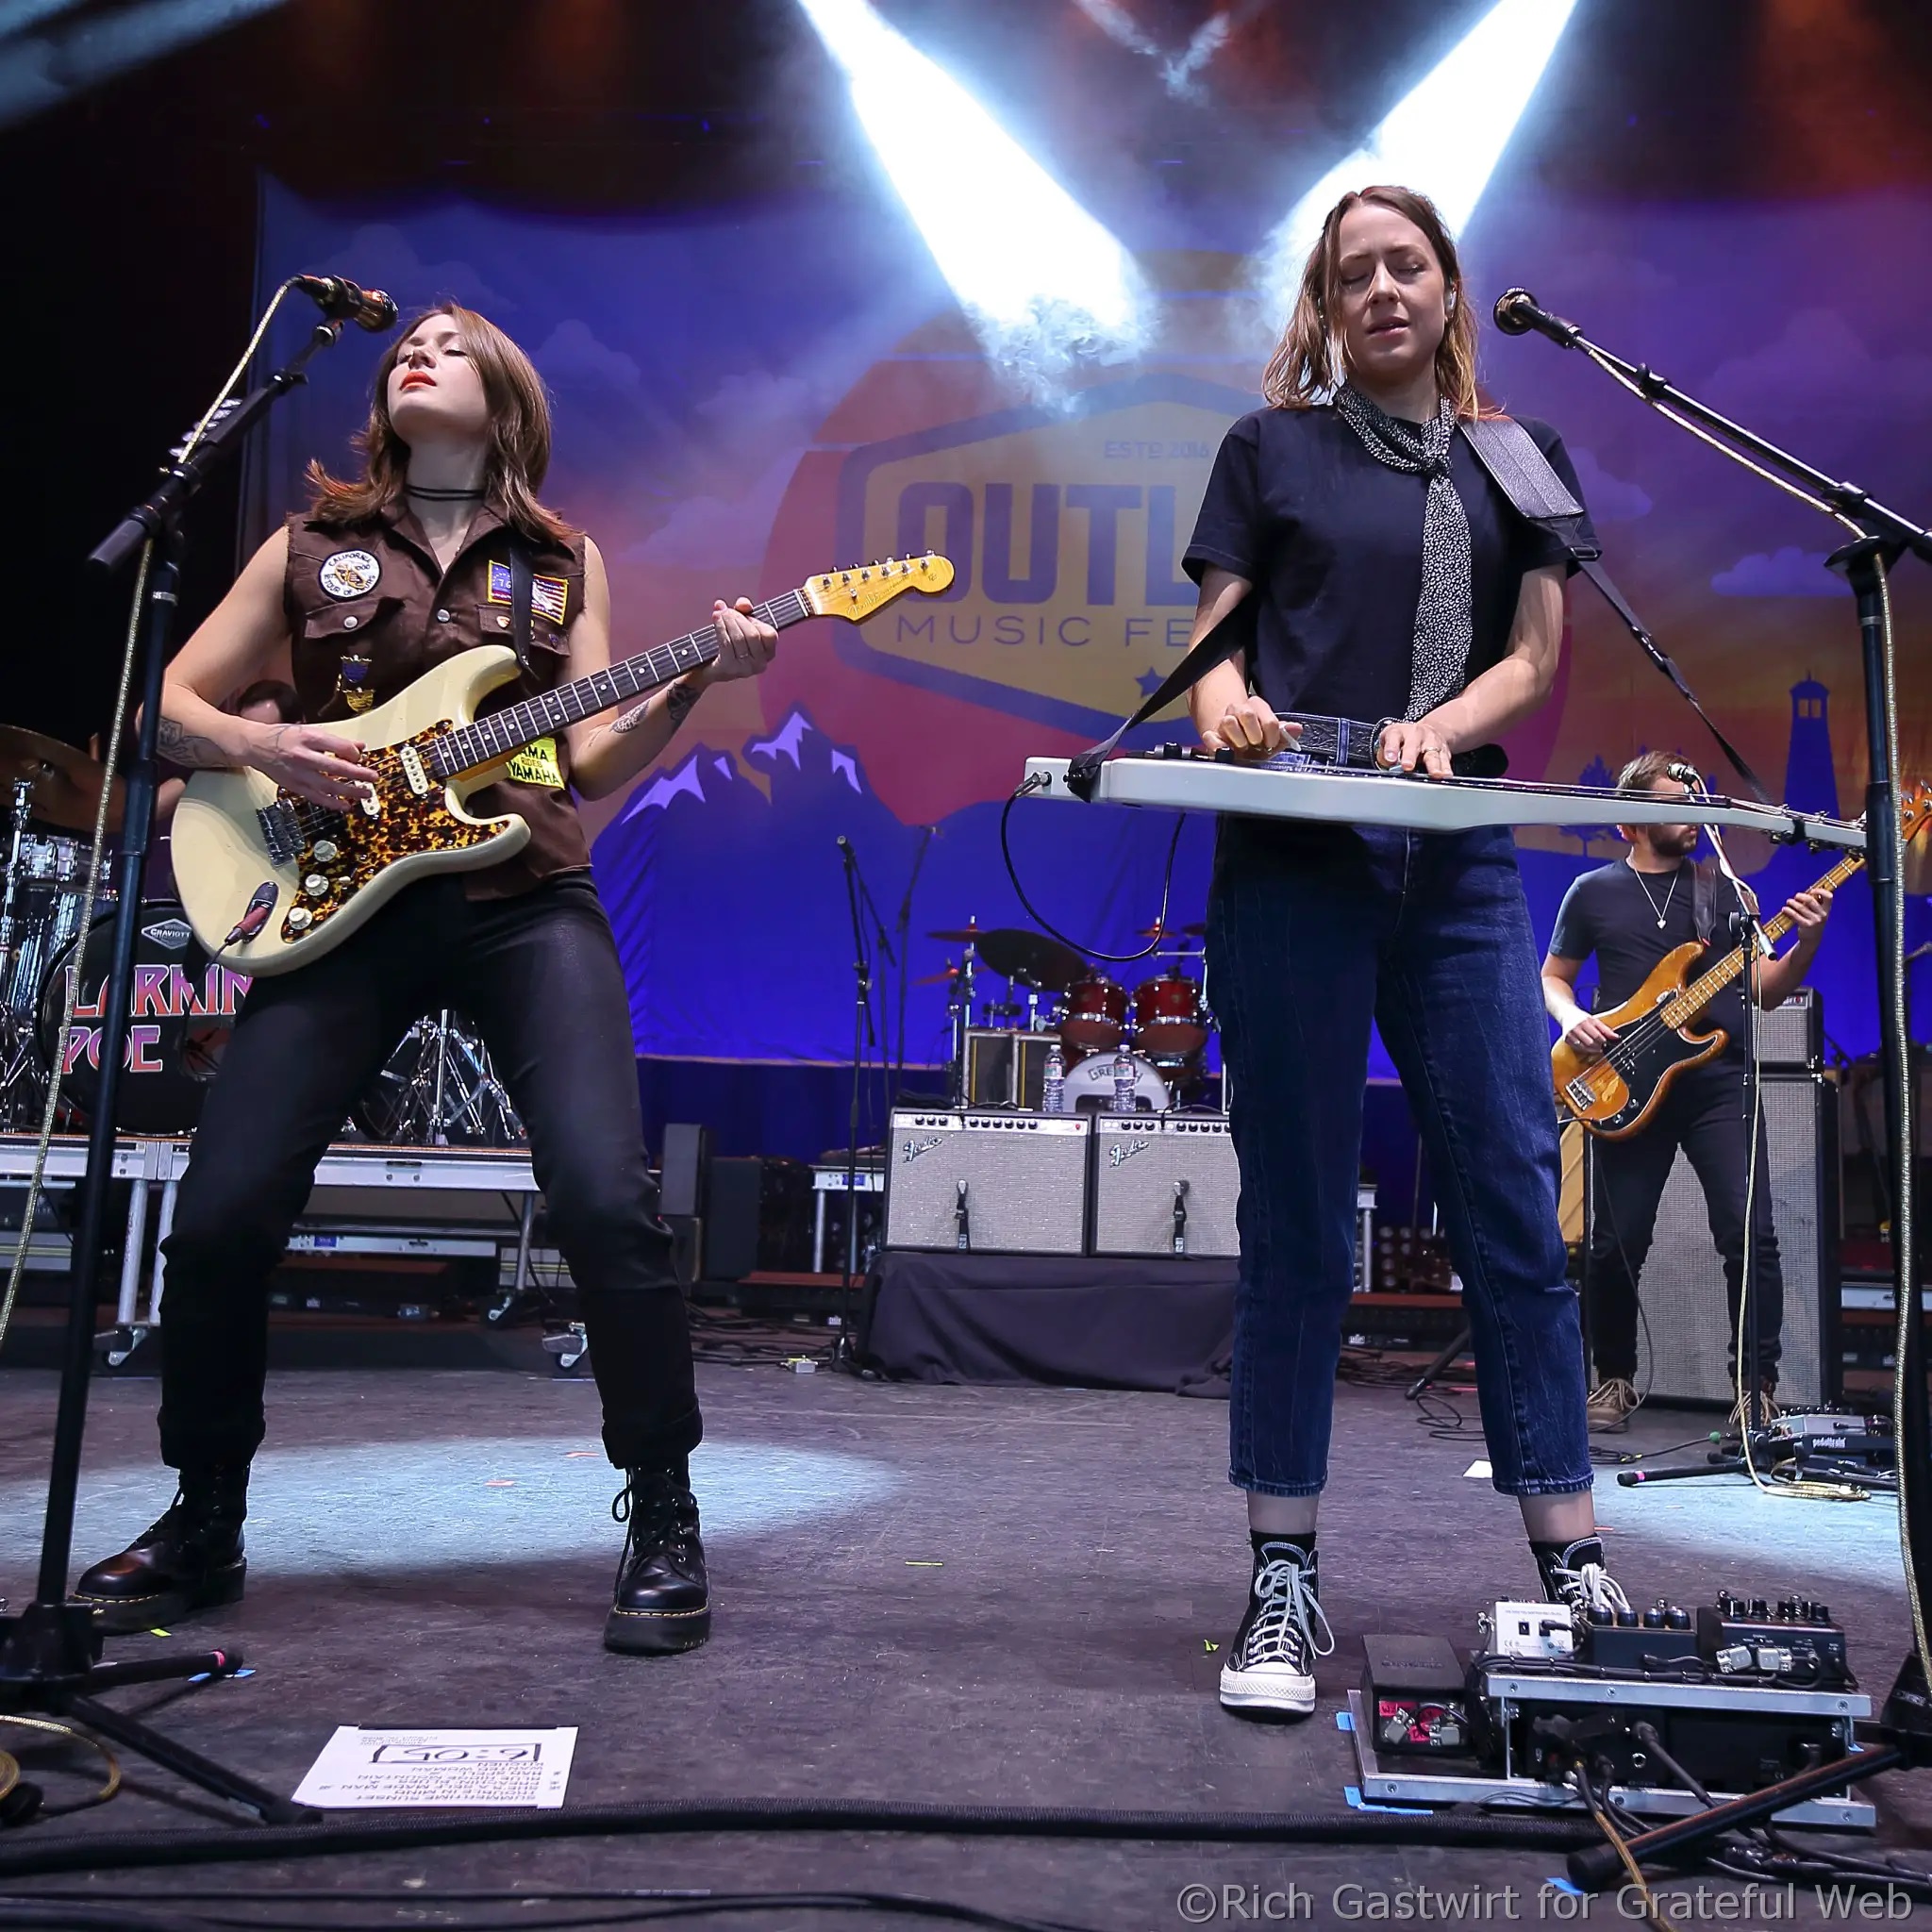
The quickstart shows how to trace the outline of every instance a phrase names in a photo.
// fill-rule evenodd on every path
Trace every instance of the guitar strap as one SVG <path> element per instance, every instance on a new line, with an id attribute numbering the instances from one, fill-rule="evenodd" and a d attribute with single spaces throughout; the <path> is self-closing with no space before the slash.
<path id="1" fill-rule="evenodd" d="M 527 675 L 531 668 L 531 642 L 533 594 L 533 568 L 528 549 L 520 539 L 512 538 L 510 545 L 511 592 L 511 641 L 520 665 Z"/>
<path id="2" fill-rule="evenodd" d="M 1694 864 L 1693 871 L 1692 909 L 1694 933 L 1699 941 L 1707 946 L 1711 939 L 1715 922 L 1716 871 L 1710 864 Z"/>
<path id="3" fill-rule="evenodd" d="M 1769 793 L 1742 755 L 1710 718 L 1669 655 L 1657 642 L 1600 564 L 1601 546 L 1584 538 L 1585 511 L 1523 425 L 1507 417 L 1490 417 L 1462 422 L 1459 429 L 1491 477 L 1524 519 L 1557 538 L 1574 563 L 1593 584 L 1655 666 L 1664 675 L 1702 721 L 1753 797 L 1769 804 Z"/>

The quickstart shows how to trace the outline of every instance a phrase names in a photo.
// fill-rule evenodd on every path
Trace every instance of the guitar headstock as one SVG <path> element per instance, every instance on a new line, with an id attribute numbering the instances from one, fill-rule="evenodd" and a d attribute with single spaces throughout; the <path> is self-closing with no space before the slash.
<path id="1" fill-rule="evenodd" d="M 1896 793 L 1901 844 L 1908 844 L 1932 818 L 1932 781 L 1919 779 L 1901 783 Z"/>
<path id="2" fill-rule="evenodd" d="M 921 558 L 891 559 L 812 577 L 802 587 L 801 594 L 813 614 L 860 622 L 908 591 L 937 595 L 950 587 L 955 577 L 954 566 L 948 558 L 929 553 Z"/>

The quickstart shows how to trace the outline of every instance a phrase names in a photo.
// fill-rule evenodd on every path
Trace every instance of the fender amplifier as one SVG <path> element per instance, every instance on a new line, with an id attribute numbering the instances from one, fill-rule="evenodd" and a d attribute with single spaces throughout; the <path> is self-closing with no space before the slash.
<path id="1" fill-rule="evenodd" d="M 1087 1117 L 998 1111 L 893 1109 L 888 1144 L 884 1247 L 888 1249 L 954 1250 L 975 1253 L 1082 1254 L 1086 1243 L 1087 1158 L 1092 1122 Z"/>
<path id="2" fill-rule="evenodd" d="M 1091 1247 L 1094 1255 L 1232 1257 L 1239 1254 L 1236 1210 L 1240 1189 L 1237 1162 L 1225 1117 L 1211 1115 L 1099 1115 L 1095 1116 Z"/>

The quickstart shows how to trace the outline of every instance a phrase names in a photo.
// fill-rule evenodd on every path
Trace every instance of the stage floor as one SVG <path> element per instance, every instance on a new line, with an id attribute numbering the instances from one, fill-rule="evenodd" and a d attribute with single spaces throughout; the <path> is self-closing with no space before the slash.
<path id="1" fill-rule="evenodd" d="M 598 1644 L 619 1543 L 590 1383 L 501 1371 L 370 1370 L 278 1374 L 254 1493 L 248 1600 L 184 1627 L 174 1644 L 236 1643 L 258 1674 L 197 1690 L 116 1692 L 126 1709 L 155 1708 L 176 1737 L 288 1791 L 338 1724 L 578 1725 L 570 1804 L 794 1796 L 1018 1805 L 1341 1812 L 1355 1764 L 1334 1715 L 1358 1671 L 1364 1631 L 1438 1632 L 1468 1644 L 1482 1598 L 1532 1593 L 1533 1573 L 1513 1507 L 1467 1472 L 1479 1441 L 1434 1439 L 1393 1391 L 1341 1387 L 1324 1551 L 1324 1599 L 1339 1637 L 1314 1720 L 1287 1729 L 1234 1720 L 1215 1701 L 1220 1655 L 1240 1616 L 1248 1566 L 1240 1499 L 1225 1484 L 1225 1405 L 1150 1394 L 882 1385 L 773 1369 L 701 1369 L 710 1435 L 695 1460 L 717 1609 L 710 1645 L 678 1659 L 625 1660 Z M 1342 1923 L 1332 1890 L 1518 1887 L 1518 1920 L 1534 1924 L 1555 1854 L 927 1839 L 881 1836 L 592 1840 L 33 1882 L 100 1896 L 217 1884 L 264 1900 L 290 1887 L 390 1887 L 402 1904 L 446 1886 L 864 1890 L 919 1893 L 1093 1927 L 1175 1927 L 1184 1885 L 1303 1889 L 1318 1924 Z M 1751 1594 L 1824 1597 L 1845 1625 L 1863 1684 L 1881 1697 L 1908 1640 L 1892 1507 L 1766 1499 L 1733 1482 L 1626 1491 L 1606 1478 L 1598 1493 L 1616 1571 L 1633 1597 L 1705 1601 L 1723 1584 Z M 83 1561 L 120 1546 L 169 1500 L 153 1455 L 152 1380 L 96 1380 L 77 1547 Z M 0 1377 L 0 1592 L 30 1594 L 54 1390 L 51 1376 L 19 1370 Z M 114 1804 L 30 1834 L 201 1825 L 211 1812 L 144 1766 Z M 1932 1778 L 1877 1781 L 1881 1842 L 1932 1856 Z M 1647 1412 L 1619 1448 L 1676 1443 L 1709 1419 Z M 708 1923 L 798 1928 L 855 1924 L 847 1914 L 785 1908 Z M 114 1643 L 117 1657 L 164 1646 L 144 1637 Z M 1451 1922 L 1507 1924 L 1500 1909 Z"/>

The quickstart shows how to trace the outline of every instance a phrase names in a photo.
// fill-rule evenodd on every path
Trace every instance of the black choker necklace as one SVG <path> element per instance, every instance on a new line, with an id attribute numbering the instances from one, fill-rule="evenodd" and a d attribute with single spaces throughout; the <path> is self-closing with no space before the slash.
<path id="1" fill-rule="evenodd" d="M 481 489 L 468 490 L 440 489 L 413 486 L 407 486 L 407 493 L 411 496 L 437 502 L 480 500 L 487 493 Z"/>

